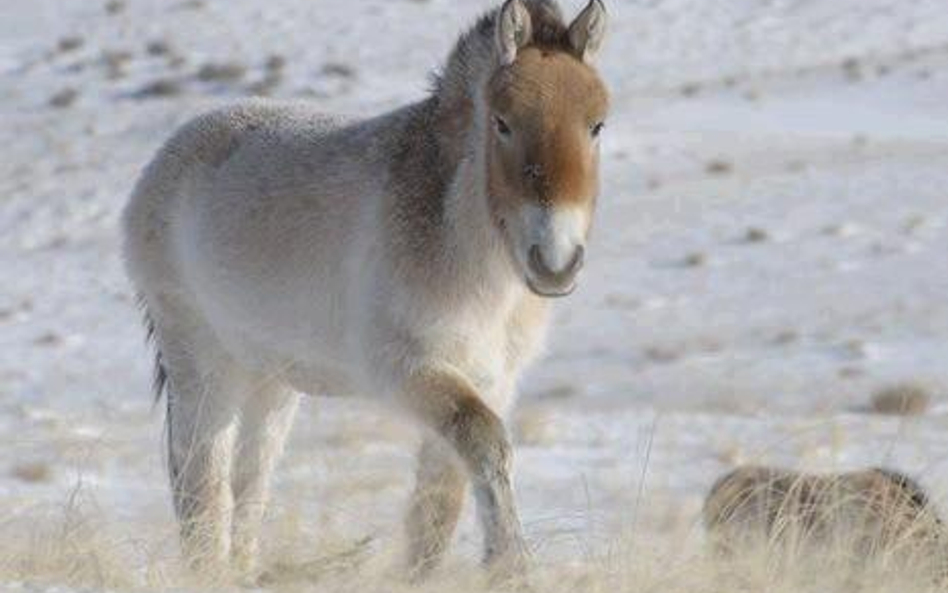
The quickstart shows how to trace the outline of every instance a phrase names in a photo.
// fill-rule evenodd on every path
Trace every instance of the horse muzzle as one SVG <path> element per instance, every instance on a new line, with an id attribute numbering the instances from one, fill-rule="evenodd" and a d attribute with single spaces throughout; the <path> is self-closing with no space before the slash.
<path id="1" fill-rule="evenodd" d="M 571 294 L 575 289 L 577 276 L 584 263 L 585 249 L 582 245 L 576 246 L 571 257 L 567 261 L 563 267 L 555 269 L 548 264 L 540 245 L 535 244 L 529 249 L 528 267 L 526 278 L 526 282 L 530 290 L 539 296 L 548 297 L 562 297 Z"/>
<path id="2" fill-rule="evenodd" d="M 513 228 L 515 258 L 518 264 L 527 287 L 538 296 L 549 297 L 561 297 L 570 294 L 576 287 L 576 280 L 585 260 L 585 247 L 589 216 L 587 210 L 576 208 L 543 207 L 530 205 L 522 208 Z"/>

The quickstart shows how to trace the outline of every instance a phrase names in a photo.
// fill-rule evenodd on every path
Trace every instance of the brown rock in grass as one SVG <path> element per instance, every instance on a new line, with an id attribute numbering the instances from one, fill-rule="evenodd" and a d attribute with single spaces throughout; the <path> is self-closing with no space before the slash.
<path id="1" fill-rule="evenodd" d="M 923 568 L 935 579 L 943 579 L 948 563 L 944 526 L 924 489 L 912 479 L 896 471 L 876 468 L 850 472 L 826 474 L 811 474 L 764 466 L 743 466 L 719 478 L 705 499 L 702 516 L 713 551 L 724 559 L 762 552 L 796 557 L 800 554 L 822 557 L 832 553 L 847 562 L 860 563 L 876 558 L 897 559 L 902 564 Z"/>

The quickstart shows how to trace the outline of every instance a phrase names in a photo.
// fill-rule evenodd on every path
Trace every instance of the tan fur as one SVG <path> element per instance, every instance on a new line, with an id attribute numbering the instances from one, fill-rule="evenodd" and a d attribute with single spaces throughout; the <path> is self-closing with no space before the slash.
<path id="1" fill-rule="evenodd" d="M 517 61 L 509 69 L 500 70 L 490 82 L 489 103 L 492 111 L 504 119 L 515 132 L 513 146 L 508 147 L 494 135 L 490 139 L 488 153 L 491 164 L 489 183 L 493 196 L 513 202 L 515 208 L 522 199 L 550 206 L 575 205 L 591 209 L 598 192 L 598 145 L 590 135 L 590 130 L 605 119 L 608 108 L 608 92 L 595 72 L 568 52 L 541 47 L 528 47 L 521 51 Z M 528 167 L 532 169 L 532 175 L 523 174 Z M 506 210 L 510 205 L 497 205 L 499 209 Z"/>

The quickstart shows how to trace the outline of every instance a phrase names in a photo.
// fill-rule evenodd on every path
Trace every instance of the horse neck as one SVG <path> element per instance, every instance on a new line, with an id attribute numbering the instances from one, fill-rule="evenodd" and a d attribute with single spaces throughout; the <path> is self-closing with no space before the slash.
<path id="1" fill-rule="evenodd" d="M 481 124 L 485 119 L 478 106 L 480 102 L 475 98 L 473 111 L 468 119 L 468 125 L 463 134 L 463 143 L 452 180 L 445 197 L 444 241 L 445 253 L 449 265 L 492 295 L 502 293 L 514 278 L 501 231 L 497 226 L 489 204 L 486 175 L 485 132 Z"/>

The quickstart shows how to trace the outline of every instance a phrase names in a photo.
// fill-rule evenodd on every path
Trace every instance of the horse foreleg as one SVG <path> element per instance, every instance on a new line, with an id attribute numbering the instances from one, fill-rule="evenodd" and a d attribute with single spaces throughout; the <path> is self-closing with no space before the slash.
<path id="1" fill-rule="evenodd" d="M 416 577 L 424 576 L 440 562 L 455 530 L 463 505 L 467 479 L 455 454 L 440 437 L 426 437 L 418 454 L 416 485 L 406 523 L 409 541 L 409 564 L 412 575 Z"/>
<path id="2" fill-rule="evenodd" d="M 484 404 L 468 381 L 454 373 L 437 371 L 416 374 L 406 383 L 405 401 L 413 411 L 451 445 L 465 466 L 472 482 L 479 521 L 484 531 L 485 541 L 484 563 L 504 575 L 513 575 L 524 566 L 528 554 L 514 498 L 511 476 L 512 464 L 512 449 L 501 419 Z"/>

